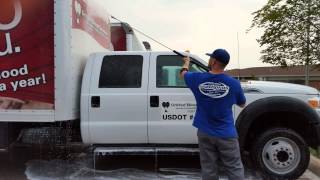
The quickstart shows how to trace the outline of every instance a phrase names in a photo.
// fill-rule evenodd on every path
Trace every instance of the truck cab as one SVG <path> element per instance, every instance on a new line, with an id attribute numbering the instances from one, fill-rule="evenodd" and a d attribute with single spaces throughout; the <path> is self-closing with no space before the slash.
<path id="1" fill-rule="evenodd" d="M 82 87 L 81 104 L 81 130 L 83 142 L 93 144 L 197 144 L 196 133 L 195 128 L 191 126 L 196 107 L 196 103 L 191 91 L 187 88 L 183 79 L 179 78 L 179 73 L 183 62 L 180 56 L 170 52 L 111 52 L 113 53 L 96 54 L 92 55 L 85 70 Z M 191 64 L 190 72 L 206 72 L 205 62 L 195 56 L 191 56 L 195 62 Z"/>

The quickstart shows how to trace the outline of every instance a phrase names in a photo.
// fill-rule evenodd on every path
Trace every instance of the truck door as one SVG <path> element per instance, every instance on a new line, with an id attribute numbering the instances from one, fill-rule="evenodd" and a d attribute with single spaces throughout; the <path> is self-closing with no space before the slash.
<path id="1" fill-rule="evenodd" d="M 149 60 L 150 53 L 148 52 L 139 53 L 135 52 L 112 52 L 101 57 L 97 62 L 96 60 L 92 73 L 91 85 L 89 102 L 89 132 L 92 142 L 97 144 L 119 144 L 142 143 L 148 143 L 147 128 L 147 106 L 148 102 L 147 95 Z"/>
<path id="2" fill-rule="evenodd" d="M 196 108 L 196 103 L 192 93 L 186 86 L 184 80 L 179 77 L 179 73 L 183 62 L 181 57 L 172 54 L 156 53 L 152 53 L 150 59 L 150 74 L 148 98 L 149 100 L 148 111 L 149 143 L 178 144 L 196 144 L 197 142 L 196 130 L 192 125 L 194 115 Z M 189 71 L 205 71 L 205 70 L 193 63 Z"/>

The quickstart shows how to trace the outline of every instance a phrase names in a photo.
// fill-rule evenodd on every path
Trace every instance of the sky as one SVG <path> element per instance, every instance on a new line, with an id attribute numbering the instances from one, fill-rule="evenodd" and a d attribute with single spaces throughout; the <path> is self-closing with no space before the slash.
<path id="1" fill-rule="evenodd" d="M 227 69 L 243 68 L 263 66 L 270 66 L 270 64 L 262 63 L 260 59 L 260 51 L 262 50 L 256 40 L 262 35 L 263 30 L 259 29 L 254 29 L 248 32 L 246 31 L 250 28 L 253 17 L 252 13 L 262 7 L 268 0 L 116 0 L 102 0 L 107 7 L 110 14 L 140 30 L 173 49 L 180 50 L 189 50 L 203 59 L 207 62 L 208 58 L 205 53 L 211 52 L 215 49 L 220 48 L 226 49 L 230 53 L 231 57 L 230 63 L 227 67 Z M 166 49 L 143 37 L 139 36 L 141 40 L 147 40 L 151 45 L 153 50 L 166 50 Z M 238 44 L 237 36 L 239 40 L 239 47 Z M 238 53 L 238 46 L 239 48 L 239 56 Z"/>

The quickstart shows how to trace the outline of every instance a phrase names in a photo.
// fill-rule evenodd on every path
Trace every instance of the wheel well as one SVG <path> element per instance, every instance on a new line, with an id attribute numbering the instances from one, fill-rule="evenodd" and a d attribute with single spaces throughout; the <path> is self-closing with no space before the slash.
<path id="1" fill-rule="evenodd" d="M 291 129 L 295 131 L 297 133 L 305 140 L 308 145 L 312 147 L 316 147 L 317 143 L 315 139 L 317 133 L 316 132 L 313 125 L 302 115 L 298 113 L 290 112 L 274 112 L 270 113 L 265 113 L 259 116 L 253 120 L 251 125 L 248 130 L 248 132 L 244 138 L 243 136 L 244 150 L 249 151 L 250 151 L 251 148 L 256 139 L 259 135 L 267 130 L 267 129 L 279 127 Z"/>

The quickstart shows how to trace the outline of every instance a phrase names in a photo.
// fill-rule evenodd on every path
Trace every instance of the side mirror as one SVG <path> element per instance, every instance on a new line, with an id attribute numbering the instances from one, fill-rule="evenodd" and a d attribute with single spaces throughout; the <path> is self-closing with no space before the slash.
<path id="1" fill-rule="evenodd" d="M 144 41 L 142 42 L 144 46 L 146 49 L 146 50 L 151 51 L 152 50 L 151 47 L 150 43 L 146 41 Z"/>

